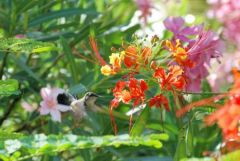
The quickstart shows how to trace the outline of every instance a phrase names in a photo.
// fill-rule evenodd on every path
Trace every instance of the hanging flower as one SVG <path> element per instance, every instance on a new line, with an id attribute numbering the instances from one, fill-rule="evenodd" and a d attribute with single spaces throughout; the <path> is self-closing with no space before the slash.
<path id="1" fill-rule="evenodd" d="M 50 114 L 52 118 L 53 121 L 56 121 L 61 122 L 61 112 L 71 111 L 71 107 L 66 105 L 58 104 L 57 99 L 58 94 L 64 93 L 64 89 L 54 88 L 44 87 L 46 88 L 42 88 L 40 93 L 43 100 L 40 103 L 40 108 L 39 110 L 41 115 L 45 115 Z"/>
<path id="2" fill-rule="evenodd" d="M 157 95 L 150 99 L 149 103 L 149 107 L 155 106 L 156 108 L 160 108 L 164 107 L 169 113 L 170 110 L 167 98 L 163 95 L 162 94 L 158 94 L 160 95 Z"/>

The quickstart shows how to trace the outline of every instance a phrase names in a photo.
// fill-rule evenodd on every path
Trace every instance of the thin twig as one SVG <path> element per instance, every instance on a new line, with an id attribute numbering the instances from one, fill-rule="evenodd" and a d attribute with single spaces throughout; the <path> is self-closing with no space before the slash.
<path id="1" fill-rule="evenodd" d="M 4 114 L 2 118 L 0 118 L 0 127 L 3 123 L 8 117 L 10 115 L 16 104 L 21 98 L 19 95 L 18 97 L 13 100 L 9 105 L 9 106 Z"/>
<path id="2" fill-rule="evenodd" d="M 27 59 L 26 63 L 28 66 L 34 53 L 30 53 Z"/>
<path id="3" fill-rule="evenodd" d="M 0 78 L 1 80 L 4 73 L 4 68 L 6 65 L 9 52 L 6 52 L 3 59 L 2 65 L 0 71 Z"/>
<path id="4" fill-rule="evenodd" d="M 201 93 L 195 92 L 180 92 L 185 95 L 189 94 L 198 95 L 223 95 L 224 94 L 225 95 L 230 93 L 226 92 L 205 92 Z"/>

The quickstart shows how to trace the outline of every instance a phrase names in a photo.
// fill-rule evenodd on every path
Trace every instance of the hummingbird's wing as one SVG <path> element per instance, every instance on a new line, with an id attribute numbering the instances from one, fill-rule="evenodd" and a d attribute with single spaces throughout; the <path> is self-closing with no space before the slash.
<path id="1" fill-rule="evenodd" d="M 73 115 L 75 120 L 79 122 L 80 121 L 87 115 L 86 112 L 86 108 L 84 103 L 84 99 L 79 99 L 81 100 L 75 100 L 70 104 L 72 108 Z"/>

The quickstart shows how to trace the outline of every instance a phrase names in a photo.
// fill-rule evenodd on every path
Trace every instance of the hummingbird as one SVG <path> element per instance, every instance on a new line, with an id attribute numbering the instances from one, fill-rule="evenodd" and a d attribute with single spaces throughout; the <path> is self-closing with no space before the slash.
<path id="1" fill-rule="evenodd" d="M 99 110 L 100 107 L 96 104 L 96 101 L 99 96 L 96 94 L 92 92 L 87 92 L 82 98 L 78 99 L 69 93 L 65 92 L 64 93 L 60 93 L 57 97 L 57 101 L 59 104 L 66 105 L 71 107 L 74 118 L 77 122 L 81 121 L 83 118 L 87 116 L 87 110 L 89 109 L 95 112 Z"/>

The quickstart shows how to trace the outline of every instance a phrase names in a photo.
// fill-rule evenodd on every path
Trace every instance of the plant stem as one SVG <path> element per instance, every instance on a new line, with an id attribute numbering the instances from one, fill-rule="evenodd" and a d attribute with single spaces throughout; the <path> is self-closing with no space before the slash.
<path id="1" fill-rule="evenodd" d="M 8 117 L 10 115 L 16 104 L 21 98 L 19 95 L 18 97 L 13 100 L 9 105 L 7 109 L 2 118 L 0 118 L 0 127 L 3 123 Z"/>
<path id="2" fill-rule="evenodd" d="M 189 94 L 198 95 L 222 95 L 223 94 L 224 95 L 229 93 L 227 92 L 205 92 L 201 93 L 193 92 L 180 92 L 185 95 Z"/>
<path id="3" fill-rule="evenodd" d="M 0 78 L 2 79 L 4 72 L 4 67 L 6 66 L 7 62 L 7 60 L 9 52 L 6 52 L 4 56 L 3 60 L 0 71 Z"/>

